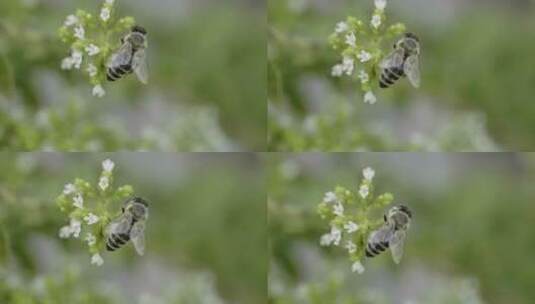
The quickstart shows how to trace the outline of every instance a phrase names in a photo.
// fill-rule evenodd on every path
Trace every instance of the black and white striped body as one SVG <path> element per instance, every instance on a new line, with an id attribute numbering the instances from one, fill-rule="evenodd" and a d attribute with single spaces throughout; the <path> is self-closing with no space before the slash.
<path id="1" fill-rule="evenodd" d="M 402 233 L 404 237 L 404 233 L 408 228 L 412 217 L 412 213 L 409 208 L 403 205 L 399 205 L 391 208 L 384 216 L 384 225 L 380 228 L 372 233 L 369 237 L 365 252 L 366 257 L 374 257 L 385 251 L 392 246 L 399 245 L 399 238 Z M 394 244 L 390 243 L 394 240 Z"/>
<path id="2" fill-rule="evenodd" d="M 379 80 L 379 84 L 380 88 L 388 88 L 394 84 L 403 77 L 408 77 L 413 86 L 418 87 L 420 83 L 419 63 L 420 47 L 419 40 L 417 36 L 411 33 L 406 33 L 403 37 L 396 42 L 393 47 L 393 51 L 384 58 L 379 65 L 381 68 L 381 74 Z"/>
<path id="3" fill-rule="evenodd" d="M 147 32 L 142 26 L 134 26 L 131 30 L 131 32 L 121 39 L 121 47 L 111 56 L 107 66 L 107 80 L 112 82 L 120 79 L 134 72 L 138 72 L 136 70 L 144 60 L 143 56 L 139 56 L 140 54 L 144 54 L 144 51 L 147 46 L 147 37 L 146 39 Z"/>
<path id="4" fill-rule="evenodd" d="M 398 67 L 388 68 L 383 69 L 380 77 L 379 84 L 381 88 L 388 88 L 397 82 L 400 78 L 405 76 L 405 74 L 403 70 L 403 65 Z"/>
<path id="5" fill-rule="evenodd" d="M 106 245 L 106 249 L 109 251 L 114 251 L 120 248 L 124 245 L 129 241 L 130 241 L 130 231 L 126 232 L 128 233 L 121 233 L 113 234 L 113 233 L 107 238 Z"/>
<path id="6" fill-rule="evenodd" d="M 123 77 L 133 72 L 132 63 L 132 59 L 129 63 L 118 67 L 112 68 L 114 67 L 109 67 L 107 71 L 107 80 L 112 82 L 122 78 Z"/>
<path id="7" fill-rule="evenodd" d="M 106 241 L 106 249 L 109 251 L 114 251 L 122 247 L 130 241 L 132 241 L 138 253 L 142 254 L 144 247 L 144 238 L 143 233 L 145 225 L 144 224 L 148 216 L 148 203 L 143 198 L 135 197 L 126 201 L 122 209 L 122 213 L 107 226 L 106 231 L 107 238 Z"/>

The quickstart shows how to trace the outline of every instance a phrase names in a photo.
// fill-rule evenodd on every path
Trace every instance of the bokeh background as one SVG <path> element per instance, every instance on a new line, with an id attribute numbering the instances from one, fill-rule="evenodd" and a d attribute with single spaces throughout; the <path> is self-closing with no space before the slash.
<path id="1" fill-rule="evenodd" d="M 115 0 L 118 16 L 132 16 L 149 31 L 149 86 L 143 86 L 133 77 L 105 86 L 106 95 L 102 100 L 91 96 L 91 87 L 86 77 L 77 72 L 61 71 L 60 66 L 61 60 L 69 55 L 68 47 L 60 42 L 57 31 L 68 15 L 80 8 L 97 15 L 103 1 L 83 0 L 0 0 L 0 149 L 19 151 L 49 150 L 88 151 L 144 150 L 157 151 L 220 151 L 265 150 L 266 119 L 265 2 L 257 0 L 150 0 Z"/>
<path id="2" fill-rule="evenodd" d="M 265 199 L 265 175 L 261 161 L 256 155 L 239 153 L 168 154 L 154 153 L 125 153 L 103 154 L 72 153 L 68 154 L 43 153 L 11 154 L 3 152 L 0 156 L 0 303 L 18 304 L 51 303 L 59 304 L 84 303 L 187 304 L 266 303 L 267 245 Z M 62 192 L 64 184 L 79 176 L 96 185 L 101 169 L 101 162 L 108 157 L 115 162 L 114 185 L 131 184 L 136 194 L 150 201 L 150 212 L 146 232 L 146 254 L 140 258 L 130 244 L 114 253 L 103 253 L 104 263 L 101 267 L 90 265 L 90 255 L 80 239 L 60 239 L 57 230 L 68 222 L 54 203 L 55 197 Z"/>
<path id="3" fill-rule="evenodd" d="M 372 0 L 273 0 L 268 3 L 269 32 L 268 47 L 269 150 L 274 151 L 413 151 L 532 151 L 535 146 L 535 105 L 533 101 L 535 76 L 533 51 L 535 47 L 535 0 L 417 0 L 389 1 L 386 9 L 387 23 L 404 22 L 409 30 L 420 36 L 422 43 L 422 87 L 415 91 L 405 80 L 390 90 L 375 91 L 379 101 L 373 106 L 365 105 L 358 81 L 347 77 L 341 79 L 330 77 L 331 67 L 340 61 L 338 54 L 329 48 L 327 38 L 334 30 L 335 24 L 352 15 L 369 23 L 374 5 Z"/>
<path id="4" fill-rule="evenodd" d="M 269 303 L 278 304 L 332 303 L 337 304 L 420 304 L 533 303 L 535 292 L 532 285 L 535 278 L 535 269 L 533 265 L 535 208 L 533 203 L 535 199 L 535 154 L 494 153 L 474 154 L 420 153 L 401 153 L 317 154 L 311 153 L 302 155 L 290 154 L 270 155 L 269 160 L 268 201 L 270 262 L 269 279 Z M 351 272 L 351 264 L 343 247 L 320 247 L 319 237 L 329 230 L 328 223 L 320 219 L 316 212 L 316 205 L 322 201 L 325 192 L 330 191 L 338 185 L 357 191 L 362 176 L 361 170 L 368 166 L 375 168 L 374 186 L 378 193 L 391 192 L 395 198 L 394 203 L 405 203 L 412 209 L 414 216 L 405 246 L 405 255 L 399 265 L 394 264 L 389 252 L 363 262 L 366 269 L 362 275 Z"/>

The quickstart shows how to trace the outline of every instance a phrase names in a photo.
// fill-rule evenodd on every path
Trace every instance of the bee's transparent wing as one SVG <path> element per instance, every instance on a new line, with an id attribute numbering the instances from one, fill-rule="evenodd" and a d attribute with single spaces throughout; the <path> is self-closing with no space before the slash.
<path id="1" fill-rule="evenodd" d="M 107 66 L 109 68 L 116 68 L 130 63 L 132 59 L 132 45 L 129 43 L 124 43 L 116 52 L 112 54 L 112 55 L 108 61 Z"/>
<path id="2" fill-rule="evenodd" d="M 140 49 L 142 50 L 139 50 L 135 53 L 133 58 L 132 65 L 137 77 L 143 84 L 147 84 L 148 82 L 148 69 L 146 60 L 146 52 L 144 49 Z"/>
<path id="3" fill-rule="evenodd" d="M 131 230 L 130 233 L 130 237 L 138 254 L 141 255 L 145 254 L 144 253 L 145 247 L 145 238 L 144 234 L 145 226 L 145 222 L 143 221 L 138 221 L 133 225 Z"/>
<path id="4" fill-rule="evenodd" d="M 396 264 L 399 264 L 403 255 L 405 238 L 406 238 L 406 232 L 404 231 L 399 230 L 395 232 L 394 232 L 392 236 L 389 241 L 389 245 L 393 259 Z"/>
<path id="5" fill-rule="evenodd" d="M 405 60 L 404 67 L 404 72 L 407 76 L 412 85 L 417 89 L 420 85 L 420 76 L 419 59 L 418 55 L 411 55 Z"/>
<path id="6" fill-rule="evenodd" d="M 130 227 L 132 220 L 132 215 L 129 213 L 123 213 L 109 224 L 107 228 L 107 233 L 108 235 L 113 234 L 127 234 L 130 229 Z"/>
<path id="7" fill-rule="evenodd" d="M 400 67 L 403 65 L 404 53 L 402 49 L 396 49 L 388 55 L 381 61 L 379 65 L 381 69 Z"/>

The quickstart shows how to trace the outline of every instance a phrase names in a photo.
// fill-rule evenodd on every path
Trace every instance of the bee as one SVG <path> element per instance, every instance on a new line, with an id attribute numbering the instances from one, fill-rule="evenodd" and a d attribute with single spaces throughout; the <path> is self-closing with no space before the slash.
<path id="1" fill-rule="evenodd" d="M 116 52 L 112 54 L 107 64 L 107 81 L 115 81 L 133 72 L 134 72 L 139 80 L 144 84 L 148 84 L 148 72 L 146 60 L 146 49 L 148 45 L 147 38 L 147 31 L 142 27 L 137 25 L 132 27 L 131 32 L 124 36 L 121 40 L 122 45 Z"/>
<path id="2" fill-rule="evenodd" d="M 145 223 L 148 217 L 148 202 L 141 198 L 135 197 L 125 201 L 121 214 L 107 226 L 106 231 L 107 240 L 106 241 L 106 247 L 108 251 L 114 251 L 122 246 L 131 240 L 138 254 L 143 256 L 145 247 L 145 236 L 144 238 Z"/>
<path id="3" fill-rule="evenodd" d="M 384 222 L 383 226 L 370 234 L 365 251 L 366 256 L 371 258 L 381 253 L 387 249 L 390 248 L 393 260 L 398 265 L 403 255 L 403 250 L 406 234 L 409 228 L 412 216 L 412 213 L 408 207 L 403 205 L 399 205 L 391 208 L 388 211 L 384 216 Z"/>
<path id="4" fill-rule="evenodd" d="M 401 78 L 407 76 L 411 84 L 417 89 L 420 85 L 420 71 L 419 65 L 420 47 L 419 38 L 415 35 L 411 33 L 407 33 L 394 44 L 394 49 L 379 65 L 382 70 L 379 82 L 380 88 L 388 88 Z"/>

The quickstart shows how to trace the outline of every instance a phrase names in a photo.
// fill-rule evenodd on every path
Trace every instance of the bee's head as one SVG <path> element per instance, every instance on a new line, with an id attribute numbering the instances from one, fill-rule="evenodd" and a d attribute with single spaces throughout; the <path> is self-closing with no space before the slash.
<path id="1" fill-rule="evenodd" d="M 147 33 L 146 29 L 143 27 L 138 25 L 134 25 L 131 29 L 132 32 L 136 32 L 142 34 L 142 35 L 146 35 Z"/>
<path id="2" fill-rule="evenodd" d="M 135 219 L 137 219 L 137 220 L 146 218 L 148 215 L 148 202 L 145 200 L 139 197 L 135 197 L 130 199 L 125 202 L 125 206 L 123 208 L 123 213 L 125 210 L 132 213 Z"/>
<path id="3" fill-rule="evenodd" d="M 139 26 L 135 25 L 137 26 L 132 27 L 131 32 L 126 36 L 126 40 L 131 43 L 134 47 L 135 48 L 140 48 L 145 47 L 146 41 L 146 36 L 147 32 L 146 31 L 143 27 Z"/>

